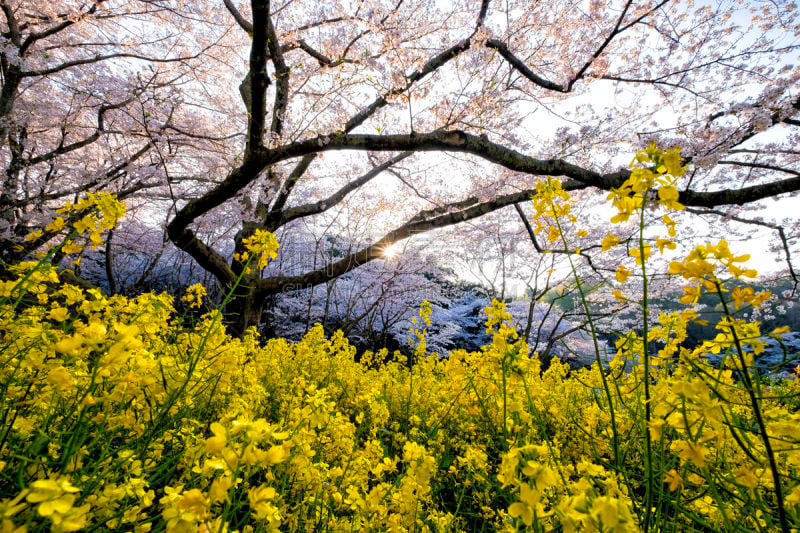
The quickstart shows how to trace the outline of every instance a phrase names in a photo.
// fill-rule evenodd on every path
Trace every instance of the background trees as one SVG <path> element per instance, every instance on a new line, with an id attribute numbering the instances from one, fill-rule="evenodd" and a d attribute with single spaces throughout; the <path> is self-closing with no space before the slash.
<path id="1" fill-rule="evenodd" d="M 606 215 L 591 209 L 626 178 L 630 154 L 647 142 L 680 147 L 691 169 L 680 183 L 680 202 L 690 207 L 681 219 L 686 243 L 708 234 L 772 236 L 782 263 L 775 272 L 797 284 L 797 218 L 786 206 L 796 205 L 800 181 L 797 144 L 800 127 L 797 79 L 798 16 L 792 2 L 714 3 L 610 1 L 574 2 L 412 1 L 383 2 L 139 1 L 52 2 L 3 0 L 0 125 L 4 169 L 0 206 L 3 259 L 9 261 L 43 244 L 40 238 L 23 244 L 23 236 L 49 222 L 52 208 L 86 190 L 116 191 L 132 208 L 128 226 L 116 232 L 105 257 L 110 265 L 128 249 L 148 251 L 151 260 L 176 256 L 163 242 L 169 241 L 225 288 L 243 273 L 231 255 L 257 227 L 278 233 L 286 268 L 246 274 L 229 311 L 237 329 L 260 322 L 265 301 L 277 294 L 313 289 L 309 301 L 340 277 L 384 257 L 388 246 L 405 239 L 432 252 L 472 249 L 493 250 L 494 260 L 482 263 L 493 275 L 523 257 L 529 266 L 541 261 L 540 250 L 554 249 L 547 259 L 567 253 L 523 225 L 525 205 L 539 176 L 555 175 L 580 197 L 585 215 L 570 231 L 586 266 L 599 283 L 613 280 L 615 256 L 595 256 L 606 230 Z M 548 266 L 505 276 L 548 289 L 558 285 L 558 259 Z M 301 254 L 288 244 L 298 235 L 313 236 L 315 253 Z M 319 246 L 344 236 L 348 244 L 332 255 Z M 143 247 L 140 227 L 167 228 L 161 237 L 152 231 Z M 501 236 L 501 246 L 491 245 L 490 235 Z"/>

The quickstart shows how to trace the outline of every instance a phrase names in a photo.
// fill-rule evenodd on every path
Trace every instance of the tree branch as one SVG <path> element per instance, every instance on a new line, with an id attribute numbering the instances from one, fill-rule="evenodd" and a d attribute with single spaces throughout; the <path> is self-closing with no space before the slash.
<path id="1" fill-rule="evenodd" d="M 305 52 L 313 58 L 316 59 L 321 66 L 334 67 L 344 63 L 353 63 L 353 61 L 344 57 L 334 60 L 326 56 L 312 47 L 304 40 L 301 39 L 297 41 L 297 47 Z"/>
<path id="2" fill-rule="evenodd" d="M 136 59 L 154 63 L 171 63 L 191 60 L 199 57 L 208 49 L 206 48 L 191 56 L 184 56 L 172 58 L 155 58 L 139 54 L 127 53 L 115 53 L 100 55 L 68 61 L 56 66 L 32 71 L 24 71 L 20 73 L 20 77 L 29 77 L 42 76 L 57 73 L 73 67 L 100 62 L 116 58 L 125 58 Z"/>
<path id="3" fill-rule="evenodd" d="M 271 17 L 267 11 L 266 16 L 267 48 L 272 62 L 275 68 L 276 87 L 271 128 L 271 132 L 276 138 L 280 138 L 283 131 L 283 118 L 288 106 L 289 80 L 290 69 L 285 62 L 273 23 Z"/>
<path id="4" fill-rule="evenodd" d="M 153 148 L 153 142 L 148 142 L 131 156 L 94 178 L 75 187 L 41 195 L 42 200 L 50 201 L 69 196 L 86 192 L 98 186 L 103 185 L 113 179 L 128 166 L 140 158 Z"/>
<path id="5" fill-rule="evenodd" d="M 12 8 L 10 6 L 5 0 L 0 3 L 0 8 L 3 12 L 7 21 L 10 39 L 13 44 L 18 47 L 22 44 L 20 29 Z"/>
<path id="6" fill-rule="evenodd" d="M 335 150 L 411 151 L 443 151 L 469 153 L 512 170 L 531 175 L 544 175 L 563 176 L 603 190 L 619 187 L 631 173 L 625 169 L 605 174 L 558 159 L 541 160 L 525 155 L 512 149 L 492 142 L 485 138 L 457 130 L 419 134 L 378 135 L 356 134 L 321 136 L 288 144 L 273 150 L 262 150 L 247 161 L 250 172 L 234 171 L 216 187 L 201 197 L 191 200 L 176 216 L 170 224 L 174 228 L 187 227 L 194 219 L 231 198 L 246 185 L 264 168 L 278 162 L 314 153 Z M 680 202 L 686 205 L 709 207 L 721 205 L 742 204 L 785 193 L 800 190 L 800 177 L 737 189 L 705 192 L 686 190 L 680 192 Z"/>
<path id="7" fill-rule="evenodd" d="M 375 99 L 371 104 L 352 117 L 346 124 L 343 131 L 349 132 L 361 124 L 379 109 L 387 105 L 390 97 L 402 94 L 410 88 L 415 83 L 444 65 L 451 60 L 470 48 L 471 44 L 468 39 L 451 47 L 430 59 L 418 70 L 407 77 L 407 82 L 405 86 L 393 89 Z"/>
<path id="8" fill-rule="evenodd" d="M 616 36 L 636 24 L 668 2 L 670 0 L 664 0 L 623 27 L 622 23 L 633 0 L 628 0 L 617 20 L 613 29 L 591 56 L 566 84 L 559 84 L 541 77 L 532 71 L 523 61 L 513 54 L 504 42 L 496 39 L 488 40 L 484 46 L 496 50 L 512 67 L 533 83 L 545 89 L 563 93 L 569 93 L 577 82 L 583 78 L 591 65 L 605 50 Z"/>
<path id="9" fill-rule="evenodd" d="M 94 14 L 96 11 L 98 6 L 106 0 L 97 0 L 92 7 L 84 13 L 75 17 L 68 18 L 62 22 L 40 32 L 36 33 L 31 33 L 20 46 L 19 53 L 22 57 L 32 45 L 39 40 L 43 39 L 56 34 L 71 26 L 88 15 Z"/>
<path id="10" fill-rule="evenodd" d="M 51 151 L 29 159 L 23 163 L 27 166 L 30 166 L 53 159 L 58 156 L 80 149 L 91 144 L 100 138 L 101 133 L 105 131 L 104 118 L 106 112 L 121 108 L 134 100 L 130 98 L 116 104 L 104 105 L 99 108 L 97 118 L 97 127 L 94 133 L 79 141 L 65 145 L 60 145 L 55 149 Z"/>
<path id="11" fill-rule="evenodd" d="M 235 280 L 236 276 L 228 264 L 226 259 L 195 236 L 194 232 L 190 229 L 186 229 L 180 234 L 174 236 L 170 234 L 170 240 L 177 246 L 192 256 L 201 266 L 212 274 L 224 285 L 231 285 Z"/>
<path id="12" fill-rule="evenodd" d="M 589 266 L 598 274 L 600 273 L 594 264 L 590 255 L 584 251 L 597 248 L 601 247 L 596 245 L 583 248 L 577 251 L 576 250 L 558 249 L 550 249 L 542 248 L 538 242 L 534 230 L 519 203 L 515 203 L 514 206 L 524 225 L 531 241 L 536 251 L 540 253 L 573 254 L 582 256 L 586 259 Z"/>
<path id="13" fill-rule="evenodd" d="M 477 19 L 476 24 L 476 31 L 483 26 L 489 8 L 490 0 L 482 0 L 481 5 Z"/>
<path id="14" fill-rule="evenodd" d="M 294 168 L 282 185 L 274 202 L 267 215 L 265 215 L 265 225 L 268 227 L 272 225 L 270 221 L 275 219 L 283 209 L 294 187 L 298 181 L 307 170 L 318 154 L 310 154 L 303 157 Z"/>
<path id="15" fill-rule="evenodd" d="M 535 84 L 545 89 L 551 90 L 563 93 L 569 92 L 566 86 L 555 83 L 540 76 L 535 73 L 521 60 L 513 54 L 503 42 L 496 39 L 491 39 L 486 42 L 486 46 L 497 51 L 511 66 L 522 74 L 522 75 Z"/>
<path id="16" fill-rule="evenodd" d="M 239 26 L 247 33 L 252 35 L 254 30 L 252 22 L 247 21 L 241 13 L 236 7 L 231 0 L 223 0 L 225 6 L 233 17 Z"/>
<path id="17" fill-rule="evenodd" d="M 401 226 L 389 232 L 373 243 L 325 267 L 298 276 L 278 276 L 260 280 L 257 286 L 257 297 L 263 297 L 287 290 L 298 290 L 311 287 L 339 277 L 366 263 L 383 256 L 384 251 L 393 243 L 416 234 L 453 225 L 482 216 L 506 206 L 528 200 L 536 192 L 534 188 L 498 197 L 492 200 L 472 205 L 466 208 L 448 212 L 429 218 L 420 213 Z M 585 188 L 583 184 L 573 181 L 565 184 L 564 188 L 570 190 Z M 444 210 L 453 205 L 463 205 L 463 202 L 457 202 L 448 206 L 442 206 Z"/>
<path id="18" fill-rule="evenodd" d="M 384 163 L 375 167 L 368 172 L 356 179 L 348 183 L 333 194 L 322 200 L 290 208 L 280 212 L 276 220 L 272 223 L 267 225 L 268 228 L 272 227 L 277 228 L 297 219 L 321 213 L 333 207 L 339 203 L 350 193 L 362 186 L 387 169 L 413 154 L 413 152 L 403 152 Z"/>
<path id="19" fill-rule="evenodd" d="M 747 167 L 750 168 L 757 168 L 781 172 L 796 176 L 800 176 L 800 172 L 790 169 L 764 163 L 747 162 L 728 160 L 720 160 L 717 164 L 723 164 Z"/>

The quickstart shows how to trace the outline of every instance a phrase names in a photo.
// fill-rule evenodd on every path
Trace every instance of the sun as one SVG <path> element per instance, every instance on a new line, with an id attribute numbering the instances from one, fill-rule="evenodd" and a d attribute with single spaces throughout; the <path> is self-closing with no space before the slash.
<path id="1" fill-rule="evenodd" d="M 400 248 L 399 243 L 393 243 L 383 249 L 382 254 L 383 258 L 389 260 L 396 258 L 401 252 Z"/>

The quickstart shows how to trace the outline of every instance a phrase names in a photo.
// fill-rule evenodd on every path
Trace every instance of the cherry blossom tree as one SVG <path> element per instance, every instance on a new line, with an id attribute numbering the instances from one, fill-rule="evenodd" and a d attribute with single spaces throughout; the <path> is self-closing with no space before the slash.
<path id="1" fill-rule="evenodd" d="M 515 209 L 528 200 L 539 177 L 556 176 L 579 198 L 587 213 L 627 178 L 630 154 L 648 143 L 680 148 L 689 170 L 679 183 L 680 202 L 689 207 L 682 219 L 710 221 L 684 224 L 687 233 L 738 232 L 755 225 L 771 233 L 784 260 L 784 272 L 796 281 L 798 219 L 764 212 L 765 204 L 795 202 L 800 183 L 797 143 L 800 130 L 797 57 L 800 23 L 794 2 L 674 1 L 589 1 L 571 2 L 398 0 L 392 5 L 371 0 L 324 2 L 251 0 L 43 2 L 3 0 L 3 85 L 0 101 L 5 172 L 2 202 L 3 231 L 11 244 L 40 223 L 47 206 L 80 190 L 109 189 L 129 198 L 141 220 L 166 221 L 166 237 L 227 288 L 240 279 L 230 310 L 235 331 L 259 322 L 265 299 L 280 292 L 321 286 L 383 256 L 393 243 L 453 226 L 455 230 L 495 211 L 513 226 L 500 234 L 517 235 L 538 252 L 550 245 L 534 241 Z M 302 270 L 247 272 L 231 257 L 258 228 L 280 234 L 298 223 L 321 224 L 336 211 L 373 212 L 373 224 L 357 249 Z M 583 262 L 600 277 L 609 273 L 595 257 L 606 229 L 602 221 L 572 228 Z"/>
<path id="2" fill-rule="evenodd" d="M 212 70 L 205 66 L 214 56 L 228 29 L 208 23 L 195 25 L 201 12 L 187 5 L 178 10 L 162 1 L 113 2 L 100 0 L 95 2 L 26 0 L 0 2 L 2 29 L 0 111 L 0 155 L 5 169 L 0 180 L 0 255 L 8 262 L 42 244 L 41 238 L 18 249 L 23 236 L 52 218 L 52 209 L 86 192 L 101 190 L 117 193 L 134 210 L 146 190 L 164 194 L 172 181 L 186 188 L 203 179 L 202 165 L 215 151 L 213 144 L 183 133 L 172 118 L 180 108 L 191 105 L 192 90 L 183 91 L 185 86 L 200 85 Z M 181 121 L 181 127 L 190 127 L 192 122 Z M 193 174 L 180 170 L 195 167 Z M 193 144 L 193 150 L 182 149 Z"/>

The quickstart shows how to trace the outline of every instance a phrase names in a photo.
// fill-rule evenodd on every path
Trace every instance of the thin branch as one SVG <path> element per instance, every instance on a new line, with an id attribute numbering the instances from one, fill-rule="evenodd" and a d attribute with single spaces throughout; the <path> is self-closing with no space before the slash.
<path id="1" fill-rule="evenodd" d="M 796 176 L 800 176 L 800 172 L 790 169 L 764 163 L 746 162 L 730 160 L 720 160 L 717 164 L 723 164 L 739 166 L 751 168 L 757 168 L 781 172 Z"/>
<path id="2" fill-rule="evenodd" d="M 19 51 L 19 55 L 23 56 L 32 45 L 39 40 L 43 39 L 56 34 L 73 25 L 87 16 L 95 13 L 99 5 L 106 0 L 97 0 L 93 6 L 86 12 L 74 18 L 69 18 L 58 24 L 40 32 L 30 34 L 21 45 Z"/>
<path id="3" fill-rule="evenodd" d="M 108 111 L 119 109 L 131 102 L 134 98 L 130 98 L 116 104 L 104 105 L 99 108 L 97 116 L 97 127 L 94 133 L 81 140 L 65 145 L 60 145 L 55 149 L 51 151 L 29 159 L 23 163 L 27 166 L 30 166 L 53 159 L 58 156 L 80 149 L 93 143 L 100 138 L 101 133 L 105 132 L 105 125 L 104 121 L 105 115 Z"/>
<path id="4" fill-rule="evenodd" d="M 615 37 L 643 19 L 667 3 L 670 0 L 664 0 L 626 25 L 621 25 L 633 0 L 629 0 L 626 4 L 617 20 L 613 29 L 590 57 L 566 84 L 559 84 L 538 75 L 529 68 L 524 62 L 511 52 L 505 43 L 496 39 L 489 39 L 484 46 L 495 50 L 515 69 L 535 84 L 543 88 L 563 93 L 569 93 L 576 83 L 583 78 L 591 65 L 605 50 Z"/>
<path id="5" fill-rule="evenodd" d="M 113 228 L 108 231 L 105 244 L 105 271 L 109 287 L 109 293 L 113 295 L 117 293 L 117 289 L 113 269 L 113 260 L 112 241 L 114 234 Z"/>
<path id="6" fill-rule="evenodd" d="M 132 163 L 140 158 L 153 148 L 153 142 L 148 142 L 132 155 L 96 177 L 77 186 L 50 193 L 42 194 L 40 198 L 47 201 L 53 200 L 89 191 L 96 187 L 104 185 L 113 179 Z"/>
<path id="7" fill-rule="evenodd" d="M 514 68 L 530 81 L 539 86 L 545 89 L 563 93 L 568 92 L 567 86 L 555 83 L 540 76 L 535 73 L 521 60 L 511 52 L 504 42 L 495 39 L 491 39 L 486 42 L 486 46 L 495 50 Z"/>
<path id="8" fill-rule="evenodd" d="M 482 0 L 480 10 L 477 18 L 476 25 L 476 30 L 483 26 L 489 8 L 490 0 Z"/>
<path id="9" fill-rule="evenodd" d="M 317 156 L 316 154 L 310 154 L 303 157 L 294 168 L 282 185 L 274 202 L 268 214 L 268 218 L 275 218 L 283 209 L 295 185 L 306 171 Z"/>
<path id="10" fill-rule="evenodd" d="M 278 220 L 267 226 L 279 227 L 299 218 L 305 217 L 321 213 L 333 207 L 339 203 L 349 194 L 399 162 L 411 156 L 414 152 L 404 152 L 375 167 L 368 172 L 356 179 L 351 181 L 331 195 L 323 200 L 294 207 L 287 209 L 280 213 Z"/>
<path id="11" fill-rule="evenodd" d="M 236 7 L 231 0 L 223 0 L 225 6 L 233 17 L 239 26 L 247 33 L 251 35 L 253 34 L 253 24 L 244 18 L 244 17 L 241 13 Z"/>
<path id="12" fill-rule="evenodd" d="M 784 228 L 782 226 L 762 221 L 747 219 L 733 215 L 714 209 L 704 209 L 702 210 L 689 207 L 685 211 L 700 215 L 707 214 L 711 214 L 746 224 L 762 226 L 776 231 L 781 241 L 790 275 L 793 281 L 793 285 L 792 296 L 800 285 L 800 279 L 795 271 L 793 267 L 790 249 Z"/>
<path id="13" fill-rule="evenodd" d="M 289 80 L 290 69 L 285 62 L 281 48 L 277 38 L 277 34 L 271 18 L 268 12 L 266 16 L 267 48 L 272 62 L 275 68 L 276 89 L 273 107 L 273 113 L 270 131 L 275 137 L 280 138 L 283 131 L 283 118 L 286 112 L 288 106 Z"/>
<path id="14" fill-rule="evenodd" d="M 27 71 L 20 72 L 20 77 L 28 77 L 43 76 L 60 72 L 73 67 L 82 65 L 91 64 L 116 58 L 125 58 L 136 59 L 154 63 L 170 63 L 186 61 L 198 58 L 210 48 L 207 47 L 195 54 L 188 56 L 184 56 L 172 58 L 156 58 L 139 54 L 127 53 L 122 53 L 100 54 L 90 57 L 72 60 L 52 67 L 37 70 Z"/>
<path id="15" fill-rule="evenodd" d="M 538 253 L 571 254 L 579 255 L 587 260 L 588 265 L 598 274 L 602 275 L 595 266 L 590 255 L 584 252 L 586 250 L 600 248 L 597 245 L 584 248 L 577 250 L 555 249 L 550 249 L 542 248 L 539 243 L 534 230 L 519 203 L 515 203 L 514 206 L 524 225 L 531 241 L 534 247 Z"/>

